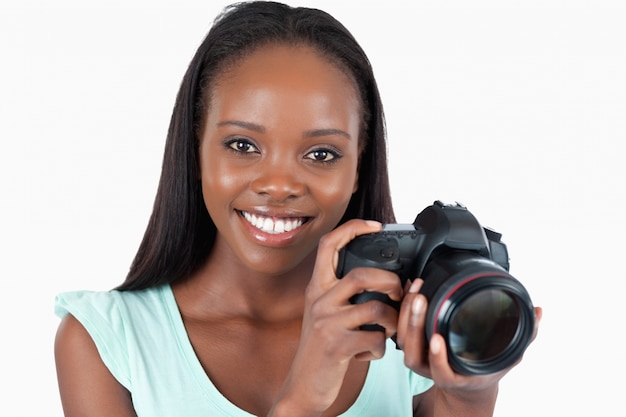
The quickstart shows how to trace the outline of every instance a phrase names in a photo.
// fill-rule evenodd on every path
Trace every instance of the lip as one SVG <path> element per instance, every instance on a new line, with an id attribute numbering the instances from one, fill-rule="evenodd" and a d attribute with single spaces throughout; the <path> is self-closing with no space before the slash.
<path id="1" fill-rule="evenodd" d="M 255 240 L 269 246 L 284 246 L 294 241 L 307 225 L 312 217 L 298 215 L 291 213 L 268 213 L 264 211 L 254 211 L 236 210 L 248 232 Z"/>

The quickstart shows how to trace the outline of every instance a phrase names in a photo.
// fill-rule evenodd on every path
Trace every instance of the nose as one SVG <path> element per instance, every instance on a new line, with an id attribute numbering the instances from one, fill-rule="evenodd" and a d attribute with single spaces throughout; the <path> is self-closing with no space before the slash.
<path id="1" fill-rule="evenodd" d="M 257 166 L 258 169 L 257 174 L 251 185 L 252 190 L 256 193 L 265 195 L 276 201 L 284 201 L 290 198 L 302 196 L 306 191 L 307 187 L 297 169 L 291 164 L 278 161 L 267 161 L 261 166 Z"/>

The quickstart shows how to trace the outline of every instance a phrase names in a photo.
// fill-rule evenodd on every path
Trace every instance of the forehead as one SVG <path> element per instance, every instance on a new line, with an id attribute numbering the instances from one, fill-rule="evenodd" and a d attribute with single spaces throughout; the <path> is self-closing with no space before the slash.
<path id="1" fill-rule="evenodd" d="M 269 43 L 256 48 L 240 57 L 236 58 L 228 64 L 218 73 L 216 83 L 217 85 L 229 82 L 235 78 L 239 81 L 264 80 L 279 77 L 286 83 L 296 81 L 303 77 L 307 77 L 308 83 L 312 87 L 318 86 L 322 83 L 338 82 L 345 88 L 352 89 L 351 93 L 356 93 L 356 85 L 349 71 L 335 60 L 321 53 L 313 47 L 305 44 L 273 44 Z"/>
<path id="2" fill-rule="evenodd" d="M 331 122 L 357 118 L 361 120 L 361 105 L 356 86 L 351 77 L 336 64 L 309 46 L 268 45 L 259 48 L 232 63 L 218 75 L 211 90 L 208 117 L 228 117 L 245 115 L 246 118 L 263 117 L 259 122 L 268 123 L 279 115 L 271 113 L 277 111 L 290 114 L 292 118 L 297 115 L 304 119 L 307 115 L 326 118 Z"/>

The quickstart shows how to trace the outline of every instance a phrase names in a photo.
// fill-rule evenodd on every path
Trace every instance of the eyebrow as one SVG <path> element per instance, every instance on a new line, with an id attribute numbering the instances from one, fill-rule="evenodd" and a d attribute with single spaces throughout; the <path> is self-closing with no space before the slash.
<path id="1" fill-rule="evenodd" d="M 337 135 L 342 136 L 350 140 L 352 135 L 340 129 L 328 128 L 326 129 L 314 129 L 306 131 L 302 134 L 304 138 L 312 138 L 326 136 Z M 261 133 L 265 133 L 267 129 L 263 126 L 255 123 L 236 120 L 227 120 L 218 123 L 218 126 L 235 126 Z"/>
<path id="2" fill-rule="evenodd" d="M 311 138 L 323 136 L 337 135 L 345 137 L 348 139 L 351 139 L 351 135 L 343 130 L 330 128 L 328 129 L 318 129 L 306 131 L 303 136 L 306 138 Z"/>
<path id="3" fill-rule="evenodd" d="M 236 120 L 229 120 L 223 121 L 218 123 L 218 126 L 235 126 L 262 133 L 266 131 L 265 127 L 254 123 Z"/>

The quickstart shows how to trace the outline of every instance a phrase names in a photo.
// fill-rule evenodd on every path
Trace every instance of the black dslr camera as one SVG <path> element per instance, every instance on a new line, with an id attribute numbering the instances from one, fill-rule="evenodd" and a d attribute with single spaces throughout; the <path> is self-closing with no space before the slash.
<path id="1" fill-rule="evenodd" d="M 535 317 L 533 305 L 528 293 L 521 283 L 509 274 L 509 260 L 506 245 L 500 241 L 501 235 L 493 230 L 482 227 L 468 210 L 460 204 L 447 205 L 437 201 L 417 215 L 413 224 L 385 224 L 381 232 L 359 236 L 340 251 L 337 272 L 339 279 L 355 267 L 372 267 L 396 272 L 403 284 L 409 279 L 421 278 L 425 281 L 420 292 L 429 300 L 426 321 L 426 334 L 428 341 L 435 332 L 441 334 L 445 338 L 450 366 L 457 372 L 470 375 L 488 374 L 500 371 L 515 363 L 522 355 L 532 339 Z M 352 297 L 351 301 L 356 304 L 378 299 L 399 309 L 398 304 L 383 294 L 374 292 L 363 292 Z M 369 325 L 366 330 L 376 329 L 377 325 Z"/>

